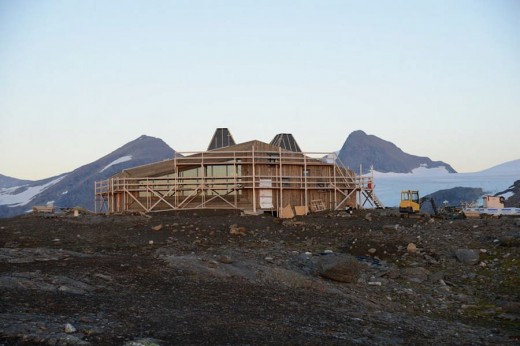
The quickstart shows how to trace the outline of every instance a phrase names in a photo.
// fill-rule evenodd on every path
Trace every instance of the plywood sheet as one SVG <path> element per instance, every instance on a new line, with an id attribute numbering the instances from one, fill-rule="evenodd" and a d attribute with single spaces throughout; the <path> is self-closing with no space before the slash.
<path id="1" fill-rule="evenodd" d="M 299 216 L 306 215 L 308 214 L 308 207 L 306 206 L 296 206 L 294 207 L 295 211 L 295 214 Z"/>
<path id="2" fill-rule="evenodd" d="M 292 205 L 288 205 L 280 209 L 279 217 L 282 218 L 293 218 L 295 215 Z"/>

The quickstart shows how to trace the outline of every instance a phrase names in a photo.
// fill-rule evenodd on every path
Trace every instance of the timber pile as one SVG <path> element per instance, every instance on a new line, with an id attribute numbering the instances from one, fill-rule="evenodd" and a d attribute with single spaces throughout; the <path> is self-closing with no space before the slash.
<path id="1" fill-rule="evenodd" d="M 33 206 L 32 209 L 33 213 L 37 214 L 40 213 L 49 213 L 53 214 L 54 212 L 54 207 L 52 206 Z"/>

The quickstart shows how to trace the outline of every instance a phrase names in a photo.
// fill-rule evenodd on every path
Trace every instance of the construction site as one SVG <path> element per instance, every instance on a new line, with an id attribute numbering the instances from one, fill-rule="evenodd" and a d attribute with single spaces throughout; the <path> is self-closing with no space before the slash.
<path id="1" fill-rule="evenodd" d="M 424 199 L 414 190 L 404 190 L 401 199 L 401 208 L 383 208 L 374 193 L 373 175 L 361 175 L 343 165 L 333 154 L 304 152 L 291 134 L 278 134 L 269 144 L 257 140 L 236 144 L 228 129 L 217 129 L 205 152 L 175 154 L 171 159 L 120 171 L 109 178 L 95 183 L 96 213 L 75 209 L 73 213 L 53 213 L 44 209 L 0 221 L 0 345 L 269 345 L 517 345 L 520 340 L 520 219 L 513 216 L 490 218 L 444 218 L 418 212 Z"/>
<path id="2" fill-rule="evenodd" d="M 277 134 L 269 144 L 256 140 L 236 144 L 228 128 L 217 128 L 206 151 L 177 153 L 172 159 L 124 170 L 110 178 L 95 183 L 95 212 L 112 214 L 134 212 L 146 213 L 186 209 L 237 209 L 249 214 L 270 213 L 275 216 L 286 218 L 326 210 L 360 209 L 365 207 L 382 208 L 382 204 L 375 194 L 373 177 L 359 174 L 343 165 L 334 153 L 303 152 L 291 133 Z"/>

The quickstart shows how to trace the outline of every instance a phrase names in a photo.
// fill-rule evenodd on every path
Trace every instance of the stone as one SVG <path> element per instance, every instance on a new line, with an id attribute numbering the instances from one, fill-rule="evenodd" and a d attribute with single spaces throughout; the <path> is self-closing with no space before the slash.
<path id="1" fill-rule="evenodd" d="M 383 231 L 386 232 L 390 232 L 397 231 L 399 229 L 399 225 L 398 224 L 395 224 L 391 225 L 384 225 L 383 227 Z"/>
<path id="2" fill-rule="evenodd" d="M 370 255 L 374 255 L 375 254 L 377 250 L 374 248 L 370 248 L 368 251 L 368 252 Z"/>
<path id="3" fill-rule="evenodd" d="M 407 246 L 407 252 L 410 254 L 415 254 L 417 251 L 417 246 L 413 243 L 409 243 Z"/>
<path id="4" fill-rule="evenodd" d="M 236 225 L 238 224 L 234 224 L 230 226 L 230 231 L 228 232 L 232 235 L 246 235 L 248 230 L 247 229 L 246 227 L 238 226 Z"/>
<path id="5" fill-rule="evenodd" d="M 225 264 L 229 264 L 233 263 L 233 261 L 231 257 L 227 255 L 222 255 L 218 257 L 218 261 L 221 263 Z"/>
<path id="6" fill-rule="evenodd" d="M 74 333 L 77 331 L 75 327 L 72 324 L 68 323 L 66 325 L 65 323 L 64 329 L 65 333 L 69 334 Z"/>
<path id="7" fill-rule="evenodd" d="M 160 224 L 151 228 L 156 231 L 160 231 L 164 227 L 163 224 Z"/>
<path id="8" fill-rule="evenodd" d="M 321 257 L 318 262 L 318 272 L 320 276 L 335 281 L 349 283 L 355 283 L 359 278 L 362 266 L 355 258 L 347 255 L 326 255 Z"/>
<path id="9" fill-rule="evenodd" d="M 367 213 L 365 216 L 365 220 L 369 221 L 370 222 L 371 222 L 373 218 L 372 219 L 372 215 L 371 213 Z"/>
<path id="10" fill-rule="evenodd" d="M 455 256 L 459 262 L 466 264 L 473 265 L 478 263 L 479 261 L 479 250 L 467 249 L 457 249 L 455 253 Z"/>

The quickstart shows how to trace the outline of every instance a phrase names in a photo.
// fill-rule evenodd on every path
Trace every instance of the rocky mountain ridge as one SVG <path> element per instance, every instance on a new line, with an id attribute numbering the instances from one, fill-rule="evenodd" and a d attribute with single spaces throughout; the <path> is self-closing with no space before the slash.
<path id="1" fill-rule="evenodd" d="M 505 199 L 505 204 L 504 202 L 505 207 L 520 207 L 520 180 L 517 180 L 507 189 L 496 194 L 494 195 L 497 196 L 506 196 Z"/>
<path id="2" fill-rule="evenodd" d="M 7 188 L 16 186 L 20 186 L 31 182 L 31 180 L 25 180 L 7 176 L 0 174 L 0 188 Z"/>
<path id="3" fill-rule="evenodd" d="M 32 205 L 44 205 L 51 203 L 59 207 L 68 207 L 81 206 L 93 211 L 94 205 L 94 182 L 108 178 L 121 170 L 171 158 L 177 153 L 161 139 L 143 135 L 95 161 L 80 167 L 71 172 L 42 180 L 29 182 L 19 186 L 0 189 L 0 217 L 6 217 L 21 214 L 31 209 Z"/>
<path id="4" fill-rule="evenodd" d="M 431 168 L 444 167 L 449 173 L 457 173 L 449 164 L 442 161 L 432 161 L 429 157 L 416 156 L 404 152 L 394 144 L 390 142 L 373 135 L 368 135 L 360 129 L 350 134 L 344 143 L 338 155 L 338 161 L 347 167 L 358 171 L 361 164 L 364 173 L 368 173 L 372 165 L 377 172 L 411 173 L 413 169 L 421 167 Z"/>
<path id="5" fill-rule="evenodd" d="M 464 202 L 469 203 L 473 203 L 476 205 L 481 205 L 483 196 L 490 193 L 481 188 L 461 187 L 453 187 L 455 188 L 440 190 L 435 192 L 424 197 L 430 197 L 434 199 L 435 203 L 439 206 L 445 202 L 451 206 L 461 206 Z M 511 186 L 504 190 L 493 194 L 493 196 L 500 196 L 504 197 L 504 207 L 520 207 L 520 180 L 516 180 Z"/>

